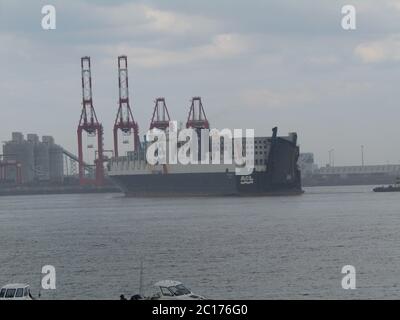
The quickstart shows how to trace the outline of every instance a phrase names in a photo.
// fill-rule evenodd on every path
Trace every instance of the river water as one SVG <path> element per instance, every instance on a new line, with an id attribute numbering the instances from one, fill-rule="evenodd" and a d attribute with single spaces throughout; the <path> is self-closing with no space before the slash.
<path id="1" fill-rule="evenodd" d="M 121 293 L 129 296 L 138 292 L 140 280 L 140 261 L 143 261 L 143 282 L 146 295 L 152 293 L 151 283 L 165 279 L 180 280 L 196 293 L 215 299 L 299 299 L 400 298 L 400 193 L 373 193 L 368 185 L 351 187 L 324 187 L 306 188 L 305 195 L 288 197 L 220 198 L 126 198 L 118 194 L 70 195 L 0 197 L 0 285 L 15 282 L 31 283 L 33 295 L 37 294 L 40 286 L 42 265 L 53 265 L 56 269 L 56 291 L 42 291 L 43 299 L 117 299 Z M 341 285 L 342 277 L 341 270 L 344 265 L 353 265 L 356 269 L 356 290 L 344 290 Z"/>

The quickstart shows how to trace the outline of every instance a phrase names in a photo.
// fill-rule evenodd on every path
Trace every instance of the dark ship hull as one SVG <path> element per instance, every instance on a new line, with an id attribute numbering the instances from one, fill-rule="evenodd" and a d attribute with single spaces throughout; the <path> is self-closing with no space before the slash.
<path id="1" fill-rule="evenodd" d="M 231 196 L 294 195 L 303 193 L 301 187 L 294 183 L 279 183 L 274 184 L 270 183 L 266 174 L 261 172 L 256 172 L 243 178 L 232 173 L 200 173 L 145 175 L 125 176 L 127 175 L 111 177 L 121 188 L 127 196 L 163 196 L 167 197 L 172 196 Z"/>
<path id="2" fill-rule="evenodd" d="M 277 137 L 275 129 L 273 137 L 269 138 L 269 149 L 266 165 L 262 171 L 261 167 L 256 165 L 252 174 L 243 176 L 234 174 L 236 172 L 199 172 L 171 173 L 161 172 L 149 174 L 127 173 L 110 175 L 110 177 L 123 191 L 128 196 L 163 196 L 167 197 L 184 196 L 248 196 L 283 195 L 298 195 L 303 193 L 300 174 L 297 164 L 299 153 L 299 149 L 297 145 L 297 136 L 291 141 L 284 138 Z"/>

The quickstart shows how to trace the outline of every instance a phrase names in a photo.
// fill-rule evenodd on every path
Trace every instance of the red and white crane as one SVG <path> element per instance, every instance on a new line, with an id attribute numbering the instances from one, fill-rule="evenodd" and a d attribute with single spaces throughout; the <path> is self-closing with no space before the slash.
<path id="1" fill-rule="evenodd" d="M 118 131 L 120 130 L 124 136 L 129 136 L 133 134 L 133 142 L 132 151 L 138 150 L 140 147 L 139 129 L 138 125 L 135 121 L 130 107 L 129 97 L 128 76 L 128 65 L 126 56 L 118 56 L 118 70 L 119 92 L 119 106 L 118 111 L 114 125 L 113 134 L 114 132 L 114 153 L 115 157 L 119 157 L 119 148 Z M 128 143 L 130 141 L 126 140 Z"/>
<path id="2" fill-rule="evenodd" d="M 153 113 L 150 126 L 150 129 L 156 128 L 161 130 L 165 130 L 169 127 L 170 117 L 168 109 L 166 105 L 165 98 L 161 97 L 156 99 Z"/>
<path id="3" fill-rule="evenodd" d="M 193 97 L 191 103 L 191 105 L 186 125 L 187 128 L 202 129 L 209 129 L 209 123 L 205 114 L 205 112 L 202 104 L 201 97 Z"/>
<path id="4" fill-rule="evenodd" d="M 77 131 L 78 139 L 78 148 L 79 176 L 81 185 L 94 184 L 99 186 L 103 185 L 104 179 L 104 164 L 103 141 L 103 125 L 98 121 L 93 104 L 92 89 L 91 66 L 90 57 L 86 56 L 81 58 L 82 97 L 82 111 Z M 95 158 L 94 162 L 95 166 L 95 178 L 89 178 L 85 176 L 85 169 L 83 149 L 83 133 L 86 132 L 89 137 L 97 137 L 97 149 L 95 152 Z M 92 144 L 87 147 L 93 148 Z"/>

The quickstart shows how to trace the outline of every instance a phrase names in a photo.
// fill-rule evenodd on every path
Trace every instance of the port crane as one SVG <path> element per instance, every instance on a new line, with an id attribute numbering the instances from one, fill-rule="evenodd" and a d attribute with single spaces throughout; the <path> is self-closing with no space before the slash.
<path id="1" fill-rule="evenodd" d="M 81 68 L 82 90 L 82 109 L 79 123 L 77 131 L 78 139 L 78 149 L 79 177 L 81 185 L 95 185 L 100 186 L 104 184 L 104 169 L 103 146 L 103 127 L 101 123 L 99 123 L 93 104 L 92 89 L 91 64 L 90 57 L 86 56 L 81 58 Z M 83 150 L 83 135 L 85 131 L 87 133 L 88 137 L 97 138 L 97 149 L 94 162 L 95 164 L 95 178 L 89 178 L 85 176 L 85 166 Z M 87 148 L 93 148 L 93 144 L 88 144 Z"/>
<path id="2" fill-rule="evenodd" d="M 186 125 L 187 128 L 202 129 L 209 129 L 209 123 L 206 116 L 203 106 L 202 102 L 201 97 L 193 97 L 191 103 L 190 109 Z"/>
<path id="3" fill-rule="evenodd" d="M 160 97 L 156 99 L 153 113 L 150 126 L 150 129 L 156 128 L 161 130 L 165 130 L 169 127 L 170 117 L 168 109 L 166 105 L 165 99 L 164 97 Z"/>
<path id="4" fill-rule="evenodd" d="M 127 137 L 133 135 L 133 144 L 132 151 L 137 151 L 140 147 L 139 128 L 137 122 L 135 122 L 130 105 L 129 98 L 128 73 L 128 67 L 127 56 L 118 56 L 118 73 L 119 95 L 119 105 L 113 131 L 114 139 L 114 153 L 115 157 L 119 157 L 119 149 L 118 132 L 121 131 L 123 136 Z M 122 144 L 129 144 L 129 139 L 124 139 Z"/>
<path id="5" fill-rule="evenodd" d="M 4 159 L 3 155 L 0 154 L 0 181 L 4 181 L 8 178 L 6 173 L 8 168 L 12 167 L 15 171 L 15 182 L 18 186 L 22 184 L 22 166 L 20 162 L 15 160 L 8 160 Z"/>

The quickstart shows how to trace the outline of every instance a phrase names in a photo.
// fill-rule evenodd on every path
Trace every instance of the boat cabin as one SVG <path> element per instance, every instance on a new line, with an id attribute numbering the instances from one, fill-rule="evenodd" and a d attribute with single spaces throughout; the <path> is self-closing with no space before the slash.
<path id="1" fill-rule="evenodd" d="M 156 287 L 157 293 L 153 297 L 153 299 L 174 300 L 194 300 L 205 299 L 202 297 L 194 294 L 179 281 L 167 280 L 163 280 L 154 284 L 155 289 Z"/>
<path id="2" fill-rule="evenodd" d="M 0 300 L 10 300 L 8 299 L 17 300 L 32 300 L 32 297 L 30 293 L 30 286 L 26 284 L 10 284 L 3 286 L 0 290 Z"/>

